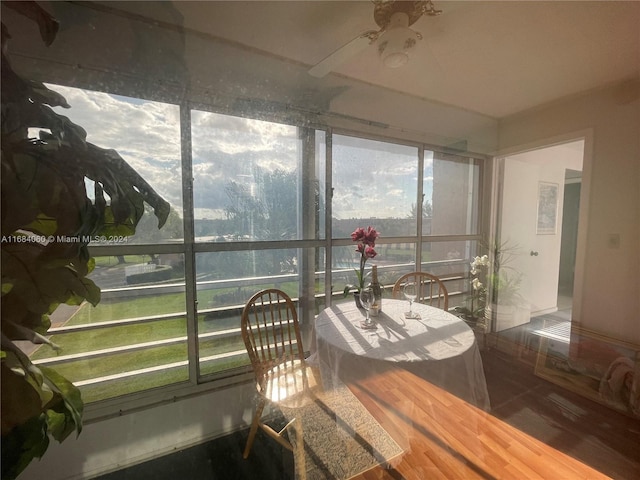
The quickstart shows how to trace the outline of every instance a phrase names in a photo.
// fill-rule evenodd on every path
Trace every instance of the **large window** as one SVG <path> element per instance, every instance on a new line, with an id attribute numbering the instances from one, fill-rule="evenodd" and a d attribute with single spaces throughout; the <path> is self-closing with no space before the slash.
<path id="1" fill-rule="evenodd" d="M 55 352 L 45 345 L 29 352 L 35 363 L 54 367 L 80 387 L 86 403 L 189 380 L 187 345 L 187 327 L 185 301 L 185 263 L 183 243 L 183 214 L 179 110 L 178 106 L 74 88 L 50 85 L 65 97 L 72 108 L 58 111 L 87 130 L 87 140 L 101 147 L 114 149 L 159 193 L 171 203 L 171 212 L 164 227 L 159 231 L 154 213 L 147 208 L 136 230 L 136 236 L 114 238 L 101 242 L 91 242 L 90 249 L 95 258 L 95 267 L 89 276 L 101 289 L 101 301 L 96 308 L 87 303 L 77 306 L 62 305 L 52 316 L 52 339 L 62 350 Z M 91 198 L 93 190 L 92 182 L 86 179 L 87 190 Z"/>
<path id="2" fill-rule="evenodd" d="M 319 238 L 321 232 L 317 227 L 324 224 L 319 210 L 324 207 L 323 162 L 318 161 L 324 150 L 324 132 L 316 132 L 286 125 L 194 110 L 191 114 L 192 124 L 195 235 L 198 242 L 277 241 Z"/>
<path id="3" fill-rule="evenodd" d="M 423 185 L 425 197 L 423 215 L 422 231 L 423 235 L 472 235 L 478 233 L 480 165 L 477 159 L 437 152 L 427 151 L 425 155 Z"/>
<path id="4" fill-rule="evenodd" d="M 386 237 L 416 235 L 416 209 L 418 180 L 418 148 L 414 147 L 341 135 L 333 135 L 332 175 L 333 183 L 332 222 L 333 238 L 347 238 L 357 226 L 374 224 Z"/>
<path id="5" fill-rule="evenodd" d="M 276 123 L 194 110 L 191 114 L 195 241 L 198 252 L 195 259 L 199 364 L 200 374 L 225 374 L 228 370 L 248 365 L 248 358 L 240 334 L 240 317 L 245 301 L 259 289 L 276 287 L 286 291 L 300 309 L 300 316 L 308 325 L 314 302 L 307 304 L 300 299 L 314 299 L 325 291 L 321 273 L 324 268 L 323 248 L 324 216 L 325 132 Z M 312 247 L 302 240 L 314 240 Z"/>
<path id="6" fill-rule="evenodd" d="M 240 333 L 240 317 L 245 301 L 259 289 L 275 287 L 286 291 L 296 303 L 306 339 L 314 316 L 329 303 L 342 301 L 343 286 L 354 283 L 358 258 L 349 234 L 357 227 L 371 225 L 380 231 L 376 258 L 381 282 L 389 288 L 403 272 L 420 269 L 445 277 L 454 307 L 468 288 L 468 260 L 477 250 L 481 165 L 478 159 L 441 153 L 425 147 L 231 115 L 58 86 L 52 86 L 66 96 L 73 108 L 65 113 L 88 130 L 90 142 L 114 149 L 172 204 L 168 224 L 159 231 L 151 211 L 146 212 L 134 236 L 117 243 L 92 243 L 89 247 L 97 262 L 90 278 L 103 290 L 100 305 L 62 306 L 53 316 L 52 340 L 63 348 L 58 354 L 43 346 L 29 352 L 36 363 L 54 366 L 79 386 L 87 403 L 168 386 L 197 388 L 200 383 L 247 374 L 249 362 Z"/>
<path id="7" fill-rule="evenodd" d="M 352 246 L 344 246 L 340 239 L 347 238 L 355 228 L 371 225 L 381 234 L 376 249 L 378 256 L 367 265 L 377 264 L 381 283 L 390 288 L 398 277 L 407 272 L 418 270 L 427 271 L 443 278 L 451 294 L 451 306 L 461 304 L 468 287 L 468 261 L 478 250 L 480 200 L 480 161 L 474 158 L 443 153 L 423 148 L 351 136 L 333 135 L 332 174 L 334 192 L 332 208 L 332 235 L 335 245 L 332 250 L 332 264 L 334 292 L 342 292 L 342 286 L 355 283 L 354 271 L 359 259 Z"/>
<path id="8" fill-rule="evenodd" d="M 75 123 L 82 126 L 87 132 L 87 141 L 100 147 L 114 149 L 162 196 L 171 204 L 171 211 L 163 229 L 157 229 L 157 220 L 149 207 L 145 205 L 145 213 L 136 231 L 136 235 L 126 239 L 126 243 L 145 244 L 163 243 L 181 241 L 183 237 L 182 208 L 181 140 L 180 133 L 179 106 L 169 104 L 56 85 L 48 85 L 52 89 L 61 93 L 72 107 L 68 109 L 56 108 L 57 113 L 67 116 Z M 93 190 L 90 180 L 86 180 L 90 197 Z"/>
<path id="9" fill-rule="evenodd" d="M 144 254 L 96 257 L 96 266 L 90 277 L 101 289 L 101 301 L 96 308 L 85 302 L 79 306 L 62 306 L 52 315 L 53 341 L 62 348 L 57 356 L 48 347 L 42 346 L 30 356 L 34 362 L 54 367 L 62 374 L 80 387 L 85 403 L 188 380 L 187 333 L 186 329 L 183 256 L 179 254 Z"/>

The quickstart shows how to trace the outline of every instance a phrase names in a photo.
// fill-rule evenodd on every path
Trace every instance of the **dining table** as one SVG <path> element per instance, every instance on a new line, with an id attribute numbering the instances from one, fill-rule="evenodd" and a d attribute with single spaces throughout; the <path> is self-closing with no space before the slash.
<path id="1" fill-rule="evenodd" d="M 464 321 L 445 310 L 414 302 L 411 309 L 416 318 L 406 318 L 410 303 L 400 300 L 384 299 L 383 308 L 374 318 L 375 328 L 363 328 L 362 323 L 366 313 L 352 301 L 335 304 L 321 311 L 316 317 L 311 333 L 310 357 L 306 360 L 319 368 L 324 385 L 336 384 L 347 370 L 353 379 L 354 375 L 370 376 L 391 366 L 406 369 L 447 391 L 486 411 L 491 407 L 479 347 L 474 333 Z"/>

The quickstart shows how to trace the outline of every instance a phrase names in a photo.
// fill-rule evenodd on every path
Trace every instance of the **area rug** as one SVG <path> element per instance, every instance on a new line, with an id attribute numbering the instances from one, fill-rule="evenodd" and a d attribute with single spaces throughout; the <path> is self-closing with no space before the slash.
<path id="1" fill-rule="evenodd" d="M 316 402 L 296 411 L 295 416 L 302 421 L 305 452 L 306 480 L 332 479 L 347 479 L 380 464 L 387 466 L 389 461 L 403 452 L 401 448 L 371 415 L 344 384 L 340 384 L 325 393 Z M 303 474 L 296 467 L 296 478 L 305 478 Z M 294 414 L 283 410 L 285 417 Z"/>

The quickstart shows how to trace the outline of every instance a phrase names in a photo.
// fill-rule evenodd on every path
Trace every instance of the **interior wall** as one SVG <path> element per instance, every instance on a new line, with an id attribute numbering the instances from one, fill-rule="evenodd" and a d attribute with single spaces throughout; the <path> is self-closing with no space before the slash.
<path id="1" fill-rule="evenodd" d="M 558 139 L 587 132 L 581 201 L 581 231 L 579 236 L 574 299 L 579 299 L 580 305 L 574 309 L 574 321 L 581 327 L 619 339 L 640 343 L 640 250 L 638 246 L 640 231 L 640 155 L 640 79 L 636 78 L 630 81 L 530 111 L 502 120 L 499 125 L 499 147 L 501 151 L 510 150 L 515 151 Z"/>
<path id="2" fill-rule="evenodd" d="M 82 433 L 77 439 L 72 435 L 61 444 L 53 441 L 42 459 L 33 461 L 20 476 L 20 480 L 66 480 L 91 478 L 198 444 L 250 424 L 252 418 L 255 393 L 252 383 L 219 390 L 155 407 L 84 425 Z"/>

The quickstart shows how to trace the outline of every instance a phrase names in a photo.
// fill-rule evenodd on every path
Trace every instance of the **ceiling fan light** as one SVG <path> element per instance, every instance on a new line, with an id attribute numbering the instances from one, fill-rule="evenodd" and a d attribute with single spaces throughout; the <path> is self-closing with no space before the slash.
<path id="1" fill-rule="evenodd" d="M 388 68 L 396 68 L 400 67 L 404 65 L 408 62 L 409 57 L 406 52 L 390 52 L 382 56 L 382 61 L 384 66 Z"/>
<path id="2" fill-rule="evenodd" d="M 405 14 L 395 14 L 390 25 L 380 38 L 378 42 L 378 52 L 384 66 L 390 68 L 397 68 L 407 63 L 409 58 L 410 51 L 415 47 L 418 38 L 418 34 L 407 26 L 407 18 Z"/>

